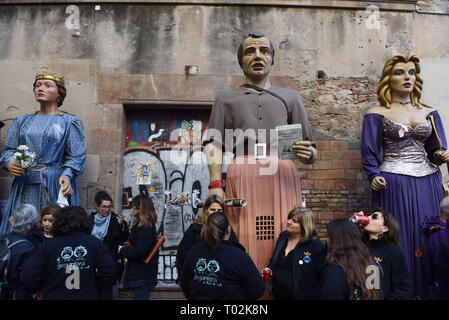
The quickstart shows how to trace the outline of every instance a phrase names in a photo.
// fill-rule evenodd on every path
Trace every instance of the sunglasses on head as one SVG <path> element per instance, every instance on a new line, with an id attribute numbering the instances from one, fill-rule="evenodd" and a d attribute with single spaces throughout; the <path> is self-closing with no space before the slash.
<path id="1" fill-rule="evenodd" d="M 220 208 L 209 208 L 208 210 L 212 212 L 216 212 L 221 211 L 223 210 Z"/>

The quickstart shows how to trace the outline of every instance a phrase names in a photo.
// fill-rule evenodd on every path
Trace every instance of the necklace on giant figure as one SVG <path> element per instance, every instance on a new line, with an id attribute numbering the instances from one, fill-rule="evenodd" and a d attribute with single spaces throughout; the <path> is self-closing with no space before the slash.
<path id="1" fill-rule="evenodd" d="M 403 105 L 411 104 L 411 101 L 404 102 L 396 100 L 392 100 L 391 102 L 393 103 L 397 103 Z"/>

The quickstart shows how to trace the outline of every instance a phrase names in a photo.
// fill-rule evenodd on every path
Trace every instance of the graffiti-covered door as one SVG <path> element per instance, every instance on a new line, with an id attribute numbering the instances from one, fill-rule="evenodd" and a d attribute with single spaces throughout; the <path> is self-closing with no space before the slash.
<path id="1" fill-rule="evenodd" d="M 176 249 L 185 231 L 190 225 L 201 213 L 201 209 L 196 208 L 196 202 L 205 200 L 207 193 L 210 178 L 206 158 L 201 145 L 201 137 L 206 129 L 210 114 L 210 110 L 202 108 L 195 109 L 179 107 L 141 108 L 126 108 L 126 125 L 123 182 L 122 212 L 128 220 L 132 220 L 131 215 L 131 201 L 133 197 L 139 194 L 139 188 L 147 188 L 154 203 L 158 218 L 156 229 L 165 235 L 166 240 L 162 248 L 159 263 L 158 286 L 173 285 L 177 277 L 175 262 Z"/>

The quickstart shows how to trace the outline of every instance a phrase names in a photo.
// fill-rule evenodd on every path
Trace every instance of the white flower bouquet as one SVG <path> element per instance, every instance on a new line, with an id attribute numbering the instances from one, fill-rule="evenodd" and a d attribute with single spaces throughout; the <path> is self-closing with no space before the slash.
<path id="1" fill-rule="evenodd" d="M 13 158 L 21 167 L 25 169 L 33 165 L 35 161 L 36 155 L 34 152 L 30 152 L 28 147 L 25 145 L 22 145 L 18 146 L 14 154 L 13 153 Z"/>

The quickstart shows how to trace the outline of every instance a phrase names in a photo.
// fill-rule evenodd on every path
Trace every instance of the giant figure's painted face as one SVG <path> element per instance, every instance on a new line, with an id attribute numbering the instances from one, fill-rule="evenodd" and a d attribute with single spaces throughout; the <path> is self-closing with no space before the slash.
<path id="1" fill-rule="evenodd" d="M 395 93 L 399 94 L 412 93 L 415 85 L 416 79 L 416 68 L 414 62 L 402 63 L 404 62 L 399 62 L 394 65 L 391 73 L 390 82 L 390 89 L 392 94 Z"/>
<path id="2" fill-rule="evenodd" d="M 39 103 L 46 102 L 54 102 L 58 101 L 59 93 L 58 88 L 55 82 L 55 81 L 47 79 L 40 79 L 42 80 L 37 80 L 34 85 L 34 93 L 36 101 L 41 102 Z"/>
<path id="3" fill-rule="evenodd" d="M 272 63 L 272 57 L 271 53 L 269 40 L 265 37 L 259 38 L 255 38 L 249 37 L 244 40 L 243 44 L 243 48 L 242 67 L 244 74 L 251 79 L 260 79 L 268 75 L 271 69 Z"/>

